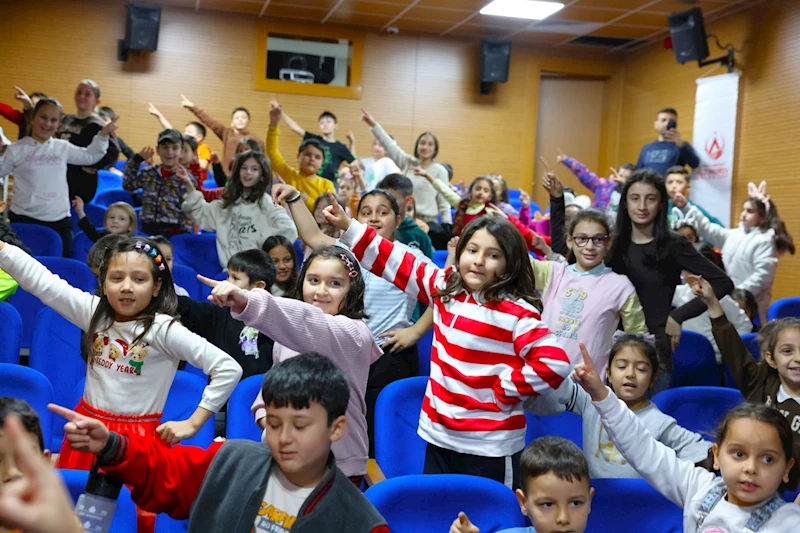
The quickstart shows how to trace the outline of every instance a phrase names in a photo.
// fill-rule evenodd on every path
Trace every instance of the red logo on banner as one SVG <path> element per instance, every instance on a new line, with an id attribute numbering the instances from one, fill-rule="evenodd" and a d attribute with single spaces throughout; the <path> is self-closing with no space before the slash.
<path id="1" fill-rule="evenodd" d="M 718 136 L 717 132 L 715 132 L 707 138 L 705 145 L 705 150 L 707 154 L 712 160 L 716 160 L 720 158 L 723 154 L 725 146 L 725 142 L 723 136 Z"/>

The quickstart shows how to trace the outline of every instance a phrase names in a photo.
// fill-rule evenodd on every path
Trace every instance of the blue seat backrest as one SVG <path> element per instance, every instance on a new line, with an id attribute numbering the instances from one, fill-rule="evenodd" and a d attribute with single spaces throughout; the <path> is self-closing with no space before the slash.
<path id="1" fill-rule="evenodd" d="M 129 489 L 124 484 L 116 501 L 116 508 L 110 528 L 108 533 L 136 533 L 137 529 L 137 513 L 135 504 L 133 503 Z M 89 473 L 88 471 L 57 469 L 56 471 L 60 474 L 66 485 L 74 504 L 77 504 L 78 499 L 84 492 Z"/>
<path id="2" fill-rule="evenodd" d="M 10 223 L 11 227 L 17 234 L 20 239 L 30 250 L 33 256 L 40 256 L 61 257 L 63 252 L 63 244 L 60 235 L 54 230 L 43 225 L 27 223 Z"/>
<path id="3" fill-rule="evenodd" d="M 681 533 L 683 529 L 683 510 L 667 499 L 642 479 L 593 479 L 591 483 L 595 490 L 591 505 L 591 510 L 587 526 L 587 532 L 638 533 Z M 622 511 L 623 502 L 636 502 L 635 505 L 626 506 Z"/>
<path id="4" fill-rule="evenodd" d="M 191 266 L 196 272 L 210 278 L 220 272 L 221 268 L 216 247 L 216 233 L 203 233 L 201 234 L 189 234 L 177 235 L 171 239 L 175 255 L 181 263 Z"/>
<path id="5" fill-rule="evenodd" d="M 379 393 L 375 409 L 375 455 L 378 463 L 387 478 L 423 473 L 425 453 L 427 444 L 417 433 L 419 418 L 428 381 L 428 376 L 401 379 L 390 384 Z"/>
<path id="6" fill-rule="evenodd" d="M 24 400 L 36 411 L 39 416 L 45 447 L 52 449 L 51 444 L 54 420 L 53 415 L 47 408 L 48 404 L 54 402 L 54 394 L 53 387 L 47 377 L 40 372 L 31 368 L 15 364 L 9 364 L 1 363 L 0 368 L 0 396 L 8 396 Z M 59 451 L 55 448 L 54 452 Z"/>
<path id="7" fill-rule="evenodd" d="M 744 400 L 739 390 L 720 387 L 683 387 L 676 389 L 669 389 L 656 394 L 652 399 L 653 403 L 664 413 L 675 418 L 679 425 L 691 431 L 698 432 L 710 439 L 718 425 L 727 412 L 743 402 Z"/>
<path id="8" fill-rule="evenodd" d="M 184 265 L 174 264 L 171 270 L 174 283 L 187 291 L 190 297 L 196 300 L 202 300 L 204 297 L 203 289 L 204 285 L 197 279 L 197 273 L 190 267 Z"/>
<path id="9" fill-rule="evenodd" d="M 0 324 L 2 324 L 2 340 L 0 343 L 0 363 L 18 364 L 20 359 L 20 342 L 22 326 L 21 318 L 18 311 L 9 302 L 0 302 Z"/>
<path id="10" fill-rule="evenodd" d="M 678 348 L 673 353 L 673 362 L 674 366 L 671 383 L 671 387 L 697 386 L 720 386 L 721 384 L 714 350 L 709 340 L 703 335 L 690 331 L 683 330 Z"/>
<path id="11" fill-rule="evenodd" d="M 263 373 L 245 378 L 238 384 L 229 398 L 226 422 L 226 437 L 230 439 L 246 439 L 261 442 L 262 429 L 258 427 L 250 408 L 260 391 L 264 377 Z"/>

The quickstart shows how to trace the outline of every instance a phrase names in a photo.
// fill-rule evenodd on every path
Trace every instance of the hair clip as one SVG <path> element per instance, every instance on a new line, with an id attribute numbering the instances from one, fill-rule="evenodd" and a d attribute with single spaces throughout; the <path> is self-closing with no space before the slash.
<path id="1" fill-rule="evenodd" d="M 156 263 L 160 263 L 162 261 L 162 257 L 160 254 L 156 256 L 155 257 L 154 259 Z"/>
<path id="2" fill-rule="evenodd" d="M 165 265 L 162 263 L 160 263 L 158 267 L 159 272 L 160 271 L 164 271 L 165 269 Z"/>
<path id="3" fill-rule="evenodd" d="M 153 248 L 150 249 L 149 254 L 149 255 L 155 259 L 157 255 L 158 256 L 159 255 L 157 249 L 153 247 Z"/>
<path id="4" fill-rule="evenodd" d="M 766 194 L 766 189 L 767 183 L 764 181 L 762 181 L 757 188 L 753 182 L 748 183 L 748 193 L 750 197 L 760 200 L 764 204 L 766 213 L 768 215 L 770 211 L 770 196 Z"/>
<path id="5" fill-rule="evenodd" d="M 142 249 L 142 246 L 145 244 L 141 241 L 137 241 L 135 245 L 135 248 L 138 249 Z"/>
<path id="6" fill-rule="evenodd" d="M 350 278 L 354 278 L 358 276 L 359 272 L 358 271 L 349 257 L 344 254 L 340 254 L 340 258 L 345 264 L 348 269 Z"/>
<path id="7" fill-rule="evenodd" d="M 143 249 L 145 252 L 149 252 L 151 248 L 151 246 L 150 245 L 145 243 Z"/>

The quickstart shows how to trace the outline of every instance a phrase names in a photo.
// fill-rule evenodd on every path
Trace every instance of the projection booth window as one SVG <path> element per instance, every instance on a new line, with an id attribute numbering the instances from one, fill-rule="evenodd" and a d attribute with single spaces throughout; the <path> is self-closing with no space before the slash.
<path id="1" fill-rule="evenodd" d="M 353 48 L 350 40 L 275 34 L 269 33 L 267 40 L 266 79 L 285 81 L 307 84 L 315 84 L 340 87 L 348 87 L 350 83 L 350 74 Z"/>

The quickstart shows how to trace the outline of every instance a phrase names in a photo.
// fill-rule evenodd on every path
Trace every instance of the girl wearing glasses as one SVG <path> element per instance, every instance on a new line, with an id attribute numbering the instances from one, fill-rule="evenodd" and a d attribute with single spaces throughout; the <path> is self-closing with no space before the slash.
<path id="1" fill-rule="evenodd" d="M 542 319 L 556 336 L 569 357 L 572 366 L 583 361 L 578 341 L 583 342 L 595 359 L 595 364 L 604 379 L 610 350 L 613 343 L 613 335 L 621 318 L 625 333 L 647 333 L 644 313 L 635 289 L 628 277 L 614 272 L 603 263 L 610 246 L 610 227 L 607 217 L 599 210 L 587 209 L 578 212 L 569 222 L 566 233 L 569 256 L 567 260 L 552 251 L 540 236 L 535 235 L 530 243 L 536 248 L 545 252 L 546 261 L 532 260 L 536 286 L 542 296 L 543 308 Z M 556 197 L 563 195 L 563 189 L 557 176 L 548 173 L 544 178 L 545 188 Z"/>

